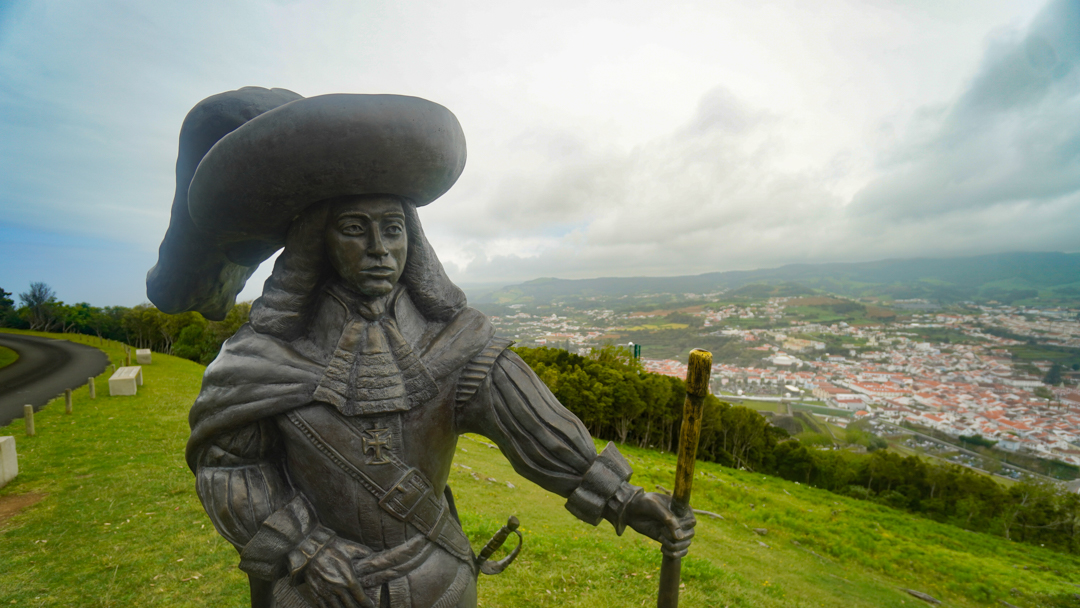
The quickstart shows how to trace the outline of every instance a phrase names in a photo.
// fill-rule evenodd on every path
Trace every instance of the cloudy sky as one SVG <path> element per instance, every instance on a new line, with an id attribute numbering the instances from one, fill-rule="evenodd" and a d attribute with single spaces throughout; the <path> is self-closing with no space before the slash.
<path id="1" fill-rule="evenodd" d="M 1080 239 L 1080 0 L 887 1 L 883 0 L 642 2 L 429 2 L 286 1 L 84 2 L 3 0 L 0 4 L 0 288 L 19 293 L 32 281 L 46 281 L 68 302 L 132 305 L 145 301 L 144 280 L 168 223 L 178 131 L 186 111 L 206 96 L 247 85 L 288 88 L 306 96 L 338 92 L 412 94 L 444 104 L 459 117 L 468 139 L 469 159 L 462 178 L 446 196 L 420 211 L 424 225 L 452 278 L 465 285 L 518 282 L 535 278 L 691 274 L 807 262 L 863 261 L 897 257 L 969 255 L 1005 251 L 1079 251 Z M 241 297 L 256 298 L 269 269 L 265 263 Z"/>

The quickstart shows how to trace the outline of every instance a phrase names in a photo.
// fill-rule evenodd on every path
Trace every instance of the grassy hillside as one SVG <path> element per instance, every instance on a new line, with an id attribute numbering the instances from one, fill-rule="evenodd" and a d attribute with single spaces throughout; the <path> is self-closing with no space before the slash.
<path id="1" fill-rule="evenodd" d="M 18 358 L 18 354 L 9 348 L 0 346 L 0 369 L 15 362 Z"/>
<path id="2" fill-rule="evenodd" d="M 679 294 L 699 294 L 731 289 L 733 295 L 758 299 L 774 296 L 797 296 L 810 294 L 815 290 L 851 297 L 877 297 L 889 300 L 919 298 L 945 302 L 994 300 L 1006 303 L 1080 304 L 1080 253 L 1008 253 L 959 258 L 890 260 L 860 263 L 796 264 L 770 269 L 710 273 L 692 276 L 665 277 L 606 278 L 571 280 L 545 278 L 503 288 L 477 298 L 477 302 L 546 304 L 555 301 L 570 302 L 587 298 L 617 298 L 621 296 L 664 293 Z"/>
<path id="3" fill-rule="evenodd" d="M 155 354 L 155 364 L 144 368 L 146 383 L 136 397 L 108 397 L 105 375 L 97 380 L 98 399 L 90 402 L 85 386 L 75 391 L 75 412 L 68 417 L 55 402 L 37 415 L 38 436 L 25 438 L 20 419 L 0 433 L 17 437 L 21 475 L 0 491 L 0 520 L 20 505 L 24 508 L 0 526 L 0 606 L 244 606 L 247 587 L 234 550 L 210 526 L 195 495 L 193 478 L 183 462 L 187 410 L 197 393 L 203 368 L 189 361 Z M 910 587 L 936 596 L 950 606 L 1000 606 L 999 599 L 1019 607 L 1079 606 L 1080 558 L 930 522 L 895 510 L 760 475 L 700 462 L 694 495 L 694 506 L 723 515 L 724 520 L 701 517 L 697 539 L 684 565 L 683 606 L 802 607 L 836 606 L 909 608 L 923 604 L 900 589 Z M 480 578 L 481 607 L 539 606 L 654 606 L 660 555 L 658 545 L 631 532 L 617 538 L 607 523 L 595 528 L 574 519 L 562 506 L 563 499 L 545 492 L 515 474 L 505 459 L 481 437 L 462 438 L 451 479 L 465 528 L 477 548 L 513 513 L 521 519 L 526 543 L 522 556 L 504 575 Z M 672 485 L 674 462 L 672 456 L 623 446 L 637 472 L 633 481 L 650 488 Z M 106 347 L 115 362 L 123 354 L 118 347 Z"/>

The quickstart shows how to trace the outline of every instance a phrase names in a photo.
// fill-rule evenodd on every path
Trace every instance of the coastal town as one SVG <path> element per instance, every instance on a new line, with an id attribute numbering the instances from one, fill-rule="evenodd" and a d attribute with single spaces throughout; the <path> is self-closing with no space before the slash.
<path id="1" fill-rule="evenodd" d="M 932 429 L 953 437 L 981 437 L 995 442 L 999 449 L 1080 465 L 1080 400 L 1075 365 L 1063 365 L 1041 354 L 1074 353 L 1080 345 L 1080 315 L 1077 310 L 1060 308 L 1042 309 L 991 304 L 973 304 L 936 310 L 929 302 L 899 302 L 893 306 L 903 314 L 883 318 L 880 322 L 810 322 L 790 311 L 805 310 L 807 298 L 772 298 L 758 303 L 698 306 L 681 313 L 696 319 L 692 323 L 700 336 L 725 337 L 758 360 L 751 364 L 714 360 L 712 391 L 720 396 L 786 399 L 832 409 L 843 415 L 832 417 L 841 427 L 851 420 L 868 419 L 880 424 Z M 556 346 L 583 355 L 605 343 L 625 346 L 624 335 L 638 335 L 645 344 L 641 361 L 645 370 L 684 378 L 686 363 L 675 358 L 649 358 L 648 328 L 671 329 L 669 311 L 621 313 L 606 309 L 567 310 L 544 316 L 527 313 L 520 306 L 515 313 L 492 318 L 500 332 L 522 344 Z"/>

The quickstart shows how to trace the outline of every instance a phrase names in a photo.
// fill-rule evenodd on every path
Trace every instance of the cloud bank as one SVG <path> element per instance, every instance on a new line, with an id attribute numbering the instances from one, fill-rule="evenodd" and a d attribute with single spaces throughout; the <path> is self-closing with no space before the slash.
<path id="1" fill-rule="evenodd" d="M 1060 0 L 1047 5 L 1026 30 L 1012 28 L 995 31 L 970 82 L 947 103 L 919 107 L 897 135 L 896 125 L 882 124 L 880 129 L 895 131 L 878 149 L 871 149 L 870 177 L 849 196 L 843 182 L 856 172 L 850 153 L 844 150 L 808 162 L 798 139 L 807 128 L 791 117 L 753 106 L 722 85 L 703 95 L 693 116 L 671 132 L 623 154 L 606 155 L 571 137 L 524 140 L 522 156 L 557 157 L 562 161 L 545 176 L 507 178 L 488 202 L 454 228 L 467 241 L 451 257 L 466 276 L 509 281 L 524 275 L 575 278 L 594 276 L 672 275 L 803 262 L 854 261 L 895 257 L 967 255 L 1010 250 L 1080 250 L 1080 2 Z M 489 240 L 501 230 L 504 240 Z"/>
<path id="2" fill-rule="evenodd" d="M 454 280 L 464 283 L 518 282 L 542 276 L 581 277 L 685 274 L 808 262 L 1037 250 L 1079 250 L 1080 135 L 1077 73 L 1080 0 L 1056 0 L 1041 8 L 1011 1 L 883 3 L 843 0 L 811 6 L 797 0 L 761 4 L 724 0 L 683 3 L 659 11 L 648 2 L 588 3 L 554 0 L 541 6 L 494 2 L 357 3 L 341 0 L 217 3 L 199 0 L 179 5 L 112 0 L 86 5 L 41 0 L 0 4 L 0 287 L 17 292 L 38 279 L 54 285 L 63 300 L 132 305 L 145 299 L 143 279 L 167 225 L 179 126 L 187 110 L 204 97 L 246 85 L 289 88 L 307 96 L 336 92 L 410 94 L 432 99 L 456 112 L 469 140 L 469 162 L 459 183 L 441 200 L 420 210 L 427 232 Z M 270 266 L 264 263 L 241 296 L 256 297 Z"/>

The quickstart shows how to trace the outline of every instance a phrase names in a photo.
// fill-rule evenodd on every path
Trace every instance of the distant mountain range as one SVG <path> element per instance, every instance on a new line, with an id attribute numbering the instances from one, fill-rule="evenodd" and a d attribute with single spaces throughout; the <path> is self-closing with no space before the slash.
<path id="1" fill-rule="evenodd" d="M 857 263 L 793 264 L 771 269 L 707 273 L 694 276 L 606 278 L 572 280 L 542 278 L 492 291 L 474 299 L 477 304 L 545 304 L 591 298 L 606 298 L 647 294 L 702 294 L 726 291 L 732 296 L 759 297 L 829 293 L 855 298 L 874 297 L 886 300 L 924 299 L 941 304 L 968 301 L 1037 305 L 1080 305 L 1080 253 L 1041 253 L 1022 252 L 953 258 L 919 258 Z"/>

